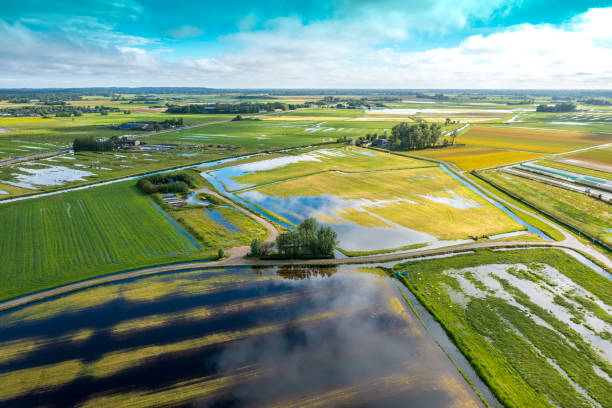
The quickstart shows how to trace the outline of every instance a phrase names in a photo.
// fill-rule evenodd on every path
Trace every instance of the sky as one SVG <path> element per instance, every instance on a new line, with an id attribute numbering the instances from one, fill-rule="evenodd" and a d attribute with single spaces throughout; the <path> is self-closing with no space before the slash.
<path id="1" fill-rule="evenodd" d="M 304 0 L 297 2 L 275 0 L 243 1 L 173 0 L 0 0 L 0 88 L 131 86 L 182 86 L 224 88 L 331 88 L 550 89 L 612 89 L 612 1 L 559 0 Z"/>

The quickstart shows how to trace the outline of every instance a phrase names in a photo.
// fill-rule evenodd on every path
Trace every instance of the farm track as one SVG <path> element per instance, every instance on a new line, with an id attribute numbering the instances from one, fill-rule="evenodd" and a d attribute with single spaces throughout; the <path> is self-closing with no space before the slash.
<path id="1" fill-rule="evenodd" d="M 55 156 L 60 154 L 69 152 L 73 148 L 68 147 L 66 148 L 62 148 L 39 152 L 26 155 L 10 158 L 11 159 L 0 160 L 0 167 L 6 166 L 22 162 Z"/>

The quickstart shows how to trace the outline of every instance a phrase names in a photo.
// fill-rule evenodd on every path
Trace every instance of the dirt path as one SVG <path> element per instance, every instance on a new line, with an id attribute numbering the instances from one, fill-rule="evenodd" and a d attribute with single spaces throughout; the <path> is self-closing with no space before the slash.
<path id="1" fill-rule="evenodd" d="M 264 242 L 275 242 L 279 232 L 274 225 L 264 218 L 238 205 L 224 196 L 207 188 L 203 188 L 195 191 L 196 195 L 201 193 L 205 193 L 215 197 L 237 210 L 252 218 L 256 221 L 264 226 L 268 231 L 268 236 Z M 245 257 L 250 252 L 250 246 L 241 246 L 228 249 L 229 257 L 223 261 L 230 262 L 237 262 Z"/>

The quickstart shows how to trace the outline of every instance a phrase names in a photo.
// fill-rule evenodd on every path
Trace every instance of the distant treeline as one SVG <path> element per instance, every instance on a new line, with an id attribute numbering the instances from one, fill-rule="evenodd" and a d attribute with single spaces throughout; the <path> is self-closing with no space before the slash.
<path id="1" fill-rule="evenodd" d="M 536 112 L 552 112 L 556 113 L 563 112 L 572 112 L 576 110 L 577 106 L 576 104 L 569 102 L 564 102 L 554 105 L 548 105 L 542 104 L 537 107 Z"/>
<path id="2" fill-rule="evenodd" d="M 285 111 L 304 107 L 307 105 L 299 104 L 287 104 L 279 102 L 259 103 L 253 103 L 244 102 L 235 104 L 223 103 L 217 103 L 214 105 L 196 104 L 184 105 L 169 105 L 165 113 L 173 113 L 188 114 L 192 113 L 199 114 L 205 113 L 216 114 L 241 114 L 248 113 L 252 114 L 261 112 L 262 111 L 270 112 L 278 109 Z"/>
<path id="3" fill-rule="evenodd" d="M 113 140 L 109 139 L 102 140 L 91 137 L 85 138 L 76 138 L 73 143 L 73 149 L 75 152 L 80 151 L 110 151 L 114 150 L 114 144 Z"/>
<path id="4" fill-rule="evenodd" d="M 316 95 L 359 95 L 379 97 L 386 96 L 420 97 L 438 99 L 435 95 L 458 97 L 474 96 L 478 98 L 489 95 L 501 95 L 513 97 L 520 99 L 536 97 L 568 98 L 601 97 L 612 97 L 612 90 L 567 90 L 499 89 L 491 90 L 465 89 L 461 90 L 455 89 L 376 89 L 319 89 L 315 88 L 307 89 L 271 89 L 267 88 L 253 89 L 233 89 L 194 87 L 99 87 L 95 88 L 38 88 L 0 89 L 0 100 L 5 100 L 18 98 L 39 99 L 78 100 L 82 96 L 106 96 L 111 97 L 116 94 L 147 95 L 175 94 L 182 95 L 202 95 L 219 94 L 223 96 L 236 97 L 236 94 L 253 95 L 287 96 Z"/>
<path id="5" fill-rule="evenodd" d="M 63 103 L 59 104 L 41 103 L 33 106 L 10 107 L 4 108 L 0 108 L 1 112 L 13 116 L 39 116 L 48 117 L 51 115 L 58 117 L 80 116 L 84 113 L 99 113 L 102 115 L 108 115 L 109 112 L 118 112 L 122 110 L 116 107 L 109 107 L 100 105 L 94 106 L 76 106 Z"/>
<path id="6" fill-rule="evenodd" d="M 437 123 L 424 123 L 410 124 L 406 122 L 403 122 L 394 126 L 391 131 L 391 149 L 396 150 L 407 150 L 422 149 L 437 145 L 441 136 L 441 126 Z"/>
<path id="7" fill-rule="evenodd" d="M 188 192 L 190 187 L 195 187 L 193 176 L 185 172 L 180 172 L 178 173 L 157 174 L 144 177 L 138 180 L 137 185 L 141 190 L 147 194 L 160 193 L 184 193 Z"/>
<path id="8" fill-rule="evenodd" d="M 581 101 L 582 103 L 592 105 L 607 106 L 612 105 L 612 101 L 603 99 L 593 98 L 589 98 L 591 99 L 586 99 Z"/>

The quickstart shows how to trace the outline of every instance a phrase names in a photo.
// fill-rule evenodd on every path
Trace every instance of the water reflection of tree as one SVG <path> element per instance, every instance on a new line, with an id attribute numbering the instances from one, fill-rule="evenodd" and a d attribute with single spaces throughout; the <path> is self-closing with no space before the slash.
<path id="1" fill-rule="evenodd" d="M 291 279 L 296 280 L 307 279 L 315 277 L 323 277 L 325 278 L 330 277 L 337 272 L 337 267 L 333 266 L 318 266 L 314 267 L 302 266 L 284 266 L 277 269 L 277 274 L 282 277 L 286 279 Z"/>

